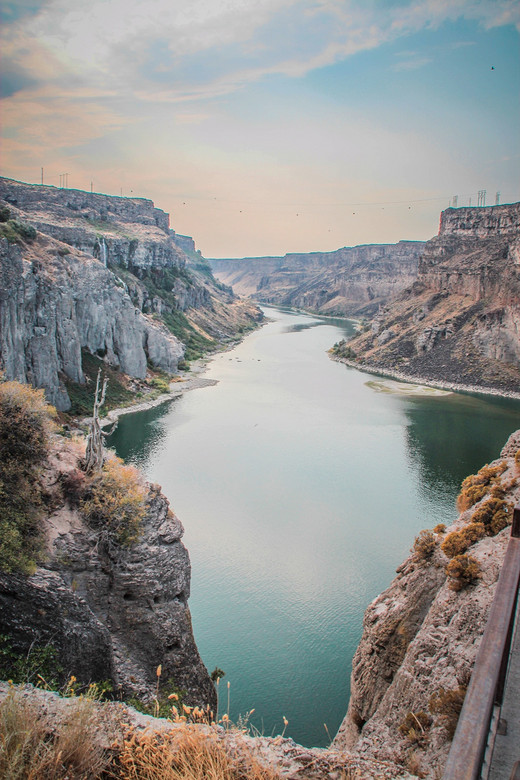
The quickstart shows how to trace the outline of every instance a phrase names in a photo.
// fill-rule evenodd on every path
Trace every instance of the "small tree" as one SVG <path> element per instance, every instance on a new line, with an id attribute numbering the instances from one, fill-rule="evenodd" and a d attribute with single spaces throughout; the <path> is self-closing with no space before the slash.
<path id="1" fill-rule="evenodd" d="M 91 474 L 101 469 L 104 462 L 104 438 L 114 431 L 117 424 L 117 420 L 109 431 L 104 432 L 101 427 L 99 420 L 99 411 L 105 400 L 108 377 L 104 377 L 102 385 L 100 388 L 101 372 L 101 368 L 98 371 L 94 400 L 93 415 L 87 440 L 85 459 L 85 470 L 87 474 Z"/>

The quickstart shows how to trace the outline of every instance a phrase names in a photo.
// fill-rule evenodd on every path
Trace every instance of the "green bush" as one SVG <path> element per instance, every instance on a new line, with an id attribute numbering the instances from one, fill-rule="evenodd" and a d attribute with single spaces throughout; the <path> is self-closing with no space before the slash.
<path id="1" fill-rule="evenodd" d="M 42 546 L 41 519 L 43 507 L 40 479 L 42 466 L 47 458 L 50 434 L 54 428 L 53 419 L 56 411 L 45 402 L 43 390 L 37 390 L 17 382 L 1 382 L 0 387 L 0 570 L 6 572 L 19 571 L 30 574 L 40 557 Z"/>
<path id="2" fill-rule="evenodd" d="M 23 240 L 32 240 L 36 238 L 37 232 L 33 226 L 18 221 L 13 219 L 9 219 L 6 221 L 0 219 L 0 235 L 6 238 L 11 243 L 17 243 Z"/>
<path id="3" fill-rule="evenodd" d="M 63 668 L 59 662 L 57 652 L 53 645 L 47 644 L 42 646 L 32 645 L 27 653 L 22 653 L 14 651 L 10 638 L 5 635 L 0 635 L 0 680 L 10 680 L 15 684 L 21 684 L 30 683 L 37 687 L 44 686 L 53 690 L 58 690 L 63 672 Z"/>

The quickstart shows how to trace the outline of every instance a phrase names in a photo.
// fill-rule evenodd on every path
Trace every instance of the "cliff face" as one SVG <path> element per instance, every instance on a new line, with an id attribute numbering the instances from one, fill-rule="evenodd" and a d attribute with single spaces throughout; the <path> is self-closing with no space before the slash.
<path id="1" fill-rule="evenodd" d="M 442 214 L 439 234 L 425 244 L 419 263 L 416 282 L 376 315 L 369 329 L 336 351 L 337 355 L 353 358 L 369 366 L 427 379 L 515 391 L 520 389 L 520 203 L 486 208 L 450 209 Z"/>
<path id="2" fill-rule="evenodd" d="M 63 245 L 40 234 L 37 239 L 23 247 L 0 239 L 0 345 L 2 364 L 6 377 L 44 388 L 49 401 L 61 411 L 70 407 L 70 401 L 63 381 L 64 377 L 81 384 L 85 382 L 82 367 L 81 348 L 105 356 L 106 361 L 130 376 L 144 378 L 148 361 L 172 374 L 184 352 L 182 344 L 162 326 L 138 310 L 121 284 L 117 284 L 113 274 L 96 260 L 76 250 L 63 252 Z"/>
<path id="3" fill-rule="evenodd" d="M 332 315 L 372 314 L 383 303 L 394 297 L 415 280 L 422 242 L 403 242 L 393 245 L 372 245 L 344 248 L 327 253 L 291 254 L 281 257 L 267 257 L 232 260 L 211 260 L 211 265 L 216 276 L 240 294 L 250 296 L 260 302 L 301 307 L 320 313 Z"/>
<path id="4" fill-rule="evenodd" d="M 147 486 L 146 513 L 138 542 L 131 546 L 104 544 L 97 532 L 85 524 L 79 511 L 64 497 L 61 485 L 77 467 L 82 448 L 56 436 L 44 477 L 47 489 L 47 501 L 54 509 L 45 521 L 47 555 L 45 563 L 30 577 L 0 573 L 1 633 L 9 636 L 16 651 L 26 654 L 33 642 L 37 647 L 50 643 L 56 649 L 65 673 L 73 674 L 82 682 L 112 679 L 122 696 L 150 697 L 155 690 L 157 665 L 162 664 L 162 681 L 172 679 L 177 687 L 186 691 L 188 703 L 216 706 L 215 689 L 200 658 L 194 641 L 188 604 L 190 588 L 190 566 L 188 554 L 181 540 L 183 529 L 157 485 Z"/>
<path id="5" fill-rule="evenodd" d="M 71 405 L 63 379 L 82 384 L 85 380 L 81 358 L 82 348 L 98 356 L 130 377 L 145 378 L 148 363 L 171 374 L 176 372 L 179 359 L 193 356 L 254 326 L 261 315 L 255 306 L 237 301 L 230 291 L 217 284 L 203 258 L 193 251 L 198 263 L 191 262 L 169 228 L 169 217 L 149 200 L 111 197 L 97 194 L 25 184 L 0 178 L 0 207 L 7 208 L 11 221 L 0 224 L 0 366 L 8 379 L 24 380 L 44 389 L 50 402 L 63 411 Z M 16 221 L 37 228 L 35 238 L 16 232 Z M 183 236 L 185 249 L 190 250 L 188 238 Z"/>
<path id="6" fill-rule="evenodd" d="M 452 527 L 434 534 L 435 545 L 432 553 L 425 557 L 416 550 L 397 570 L 397 576 L 386 591 L 375 599 L 365 613 L 363 635 L 354 657 L 351 681 L 351 697 L 346 717 L 333 743 L 336 748 L 350 750 L 363 756 L 394 761 L 424 778 L 440 777 L 451 743 L 450 727 L 456 726 L 457 714 L 451 715 L 450 700 L 462 701 L 486 622 L 510 534 L 509 525 L 494 536 L 485 536 L 470 546 L 467 552 L 478 564 L 478 580 L 458 590 L 453 590 L 445 572 L 448 559 L 440 546 L 449 533 L 471 527 L 473 514 L 487 502 L 494 485 L 490 485 L 485 496 L 461 515 Z M 517 503 L 520 493 L 516 483 L 518 472 L 514 457 L 520 446 L 520 430 L 510 438 L 495 466 L 505 463 L 508 468 L 498 477 L 498 486 L 510 508 Z"/>

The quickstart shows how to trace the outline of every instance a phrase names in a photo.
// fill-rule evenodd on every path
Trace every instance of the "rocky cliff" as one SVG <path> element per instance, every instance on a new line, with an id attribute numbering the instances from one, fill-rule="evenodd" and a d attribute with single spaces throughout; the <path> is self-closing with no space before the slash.
<path id="1" fill-rule="evenodd" d="M 465 481 L 460 502 L 465 509 L 451 528 L 436 527 L 433 532 L 423 533 L 417 539 L 410 557 L 398 568 L 396 577 L 387 590 L 375 599 L 365 613 L 362 638 L 354 656 L 351 683 L 351 697 L 346 717 L 334 741 L 334 746 L 364 756 L 393 761 L 423 778 L 441 777 L 453 733 L 488 615 L 509 537 L 512 511 L 520 496 L 517 484 L 519 471 L 517 454 L 520 450 L 520 430 L 510 437 L 499 459 Z"/>
<path id="2" fill-rule="evenodd" d="M 158 486 L 142 484 L 146 509 L 138 540 L 133 544 L 108 543 L 105 535 L 86 521 L 78 506 L 77 491 L 84 482 L 79 466 L 84 453 L 84 443 L 54 435 L 42 474 L 46 511 L 42 518 L 45 547 L 43 562 L 32 575 L 0 572 L 0 634 L 7 635 L 14 651 L 25 656 L 31 648 L 51 645 L 55 649 L 66 676 L 73 674 L 81 682 L 112 680 L 118 696 L 151 699 L 157 682 L 156 668 L 162 664 L 162 681 L 172 680 L 176 687 L 185 691 L 187 703 L 216 707 L 215 689 L 199 656 L 193 636 L 188 601 L 190 590 L 190 564 L 187 551 L 182 542 L 183 529 Z"/>
<path id="3" fill-rule="evenodd" d="M 282 257 L 267 257 L 236 259 L 211 259 L 210 263 L 217 278 L 229 285 L 240 295 L 249 296 L 260 302 L 298 307 L 329 315 L 351 315 L 370 314 L 411 284 L 416 278 L 418 261 L 423 243 L 402 241 L 392 245 L 372 245 L 344 248 L 328 253 L 289 254 Z"/>
<path id="4" fill-rule="evenodd" d="M 416 282 L 379 312 L 363 333 L 335 350 L 337 355 L 381 370 L 432 381 L 441 380 L 453 383 L 516 392 L 520 391 L 520 203 L 486 208 L 447 209 L 441 216 L 439 235 L 425 244 L 420 260 Z"/>
<path id="5" fill-rule="evenodd" d="M 147 200 L 111 197 L 92 193 L 25 184 L 0 178 L 0 366 L 7 378 L 27 381 L 45 389 L 49 401 L 62 411 L 71 406 L 65 382 L 85 383 L 82 349 L 99 356 L 129 377 L 145 378 L 148 364 L 171 374 L 177 370 L 179 360 L 197 356 L 252 327 L 261 316 L 255 306 L 236 300 L 232 293 L 214 280 L 208 265 L 195 251 L 196 263 L 190 260 L 176 241 L 167 215 Z"/>

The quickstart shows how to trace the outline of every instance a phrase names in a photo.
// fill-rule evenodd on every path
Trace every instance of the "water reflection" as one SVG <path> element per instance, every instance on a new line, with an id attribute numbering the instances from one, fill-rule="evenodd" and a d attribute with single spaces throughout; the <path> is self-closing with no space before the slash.
<path id="1" fill-rule="evenodd" d="M 403 407 L 407 422 L 405 431 L 410 465 L 417 470 L 422 491 L 430 500 L 439 494 L 450 497 L 458 493 L 462 480 L 470 473 L 488 461 L 499 457 L 502 448 L 511 432 L 520 426 L 518 403 L 505 399 L 494 399 L 490 401 L 482 397 L 463 394 L 454 394 L 436 398 L 415 398 L 406 402 Z"/>

